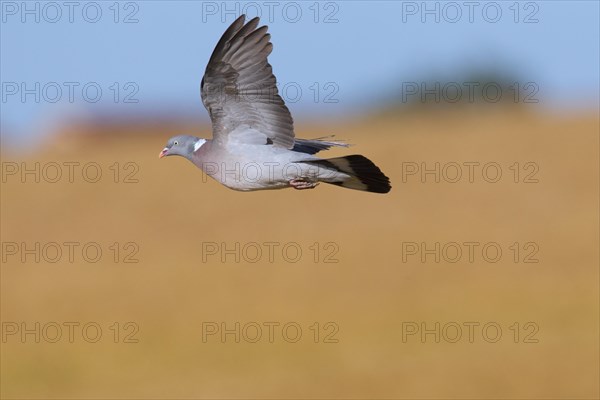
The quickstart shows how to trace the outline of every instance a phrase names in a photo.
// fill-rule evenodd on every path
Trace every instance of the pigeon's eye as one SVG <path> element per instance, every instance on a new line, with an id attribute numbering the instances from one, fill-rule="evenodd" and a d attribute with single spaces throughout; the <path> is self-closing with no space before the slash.
<path id="1" fill-rule="evenodd" d="M 178 141 L 174 141 L 174 145 L 178 145 Z"/>

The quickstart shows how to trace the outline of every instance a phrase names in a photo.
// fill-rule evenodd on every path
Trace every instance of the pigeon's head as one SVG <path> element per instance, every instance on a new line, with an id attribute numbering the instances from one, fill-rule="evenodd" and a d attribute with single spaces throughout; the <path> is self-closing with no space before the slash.
<path id="1" fill-rule="evenodd" d="M 163 150 L 159 154 L 159 158 L 166 156 L 177 155 L 182 156 L 187 158 L 191 156 L 200 146 L 206 142 L 205 140 L 193 136 L 187 135 L 180 135 L 172 137 L 168 140 L 167 144 Z"/>

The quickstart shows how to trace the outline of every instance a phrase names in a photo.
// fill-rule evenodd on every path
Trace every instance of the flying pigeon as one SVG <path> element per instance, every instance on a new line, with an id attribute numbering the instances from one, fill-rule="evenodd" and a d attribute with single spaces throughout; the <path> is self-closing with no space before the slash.
<path id="1" fill-rule="evenodd" d="M 201 97 L 212 121 L 213 139 L 204 139 L 187 135 L 175 136 L 169 139 L 165 148 L 160 152 L 159 157 L 175 155 L 185 157 L 210 176 L 229 188 L 241 191 L 290 188 L 301 189 L 313 189 L 321 182 L 352 189 L 378 193 L 388 193 L 391 188 L 390 181 L 373 162 L 360 154 L 322 160 L 314 155 L 320 151 L 335 147 L 347 147 L 347 144 L 318 138 L 310 140 L 295 138 L 292 115 L 277 91 L 276 80 L 267 58 L 273 48 L 267 26 L 259 26 L 258 16 L 245 24 L 245 15 L 241 15 L 227 29 L 214 49 L 201 82 Z"/>

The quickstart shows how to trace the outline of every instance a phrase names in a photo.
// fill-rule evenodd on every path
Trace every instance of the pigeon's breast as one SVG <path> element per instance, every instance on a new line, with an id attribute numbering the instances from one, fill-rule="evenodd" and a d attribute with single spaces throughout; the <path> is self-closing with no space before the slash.
<path id="1" fill-rule="evenodd" d="M 214 142 L 203 145 L 195 162 L 205 173 L 231 189 L 245 191 L 271 189 L 277 189 L 289 186 L 290 180 L 303 175 L 307 166 L 297 161 L 314 157 L 308 155 L 292 152 L 286 149 L 269 145 L 260 145 L 238 144 L 225 147 L 214 145 Z M 207 145 L 211 146 L 204 150 Z"/>

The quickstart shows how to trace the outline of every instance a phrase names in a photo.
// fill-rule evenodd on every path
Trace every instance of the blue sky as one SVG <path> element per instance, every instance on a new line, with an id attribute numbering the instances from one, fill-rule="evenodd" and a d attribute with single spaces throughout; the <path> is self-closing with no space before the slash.
<path id="1" fill-rule="evenodd" d="M 240 12 L 246 11 L 249 16 L 261 15 L 262 21 L 270 26 L 274 48 L 270 61 L 292 112 L 298 117 L 342 115 L 379 104 L 383 100 L 400 94 L 402 82 L 417 82 L 428 79 L 455 80 L 467 71 L 493 68 L 510 73 L 520 84 L 535 82 L 540 91 L 535 95 L 543 106 L 567 110 L 599 107 L 599 6 L 597 1 L 486 2 L 404 2 L 378 1 L 316 2 L 128 1 L 66 2 L 0 1 L 0 57 L 2 91 L 1 128 L 3 134 L 29 138 L 41 134 L 54 122 L 80 115 L 139 115 L 180 113 L 205 118 L 206 114 L 199 99 L 199 83 L 211 51 L 222 33 Z M 31 91 L 23 97 L 22 88 Z"/>

